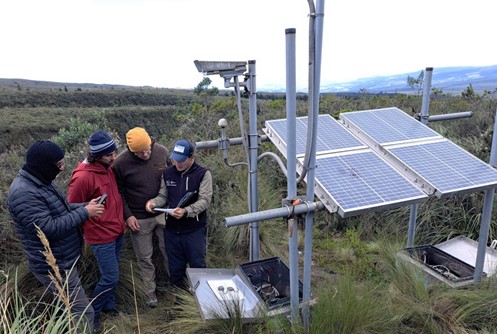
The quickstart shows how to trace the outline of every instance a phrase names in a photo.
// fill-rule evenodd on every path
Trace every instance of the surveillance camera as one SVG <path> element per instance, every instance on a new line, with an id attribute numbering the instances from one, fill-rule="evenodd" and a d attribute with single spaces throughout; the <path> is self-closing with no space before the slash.
<path id="1" fill-rule="evenodd" d="M 206 75 L 211 75 L 218 74 L 222 76 L 222 77 L 226 76 L 230 76 L 239 75 L 243 74 L 246 70 L 247 62 L 226 61 L 228 62 L 222 61 L 203 61 L 195 60 L 194 63 L 198 71 Z"/>
<path id="2" fill-rule="evenodd" d="M 222 128 L 226 128 L 227 126 L 227 120 L 223 118 L 218 121 L 218 126 Z"/>

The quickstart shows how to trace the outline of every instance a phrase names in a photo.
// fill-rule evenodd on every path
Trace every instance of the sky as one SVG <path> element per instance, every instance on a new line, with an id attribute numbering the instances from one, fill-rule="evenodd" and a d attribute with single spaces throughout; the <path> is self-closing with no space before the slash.
<path id="1" fill-rule="evenodd" d="M 257 90 L 273 86 L 285 87 L 286 50 L 285 29 L 296 28 L 296 75 L 298 88 L 307 87 L 308 71 L 309 6 L 307 0 L 39 0 L 1 0 L 0 8 L 0 78 L 10 78 L 78 83 L 114 84 L 192 89 L 204 78 L 194 65 L 194 60 L 215 61 L 244 61 L 255 60 Z M 361 78 L 418 72 L 432 66 L 434 78 L 437 67 L 497 65 L 495 34 L 497 30 L 493 0 L 419 0 L 412 2 L 393 0 L 324 0 L 324 13 L 321 82 L 344 82 Z M 223 88 L 223 80 L 218 76 L 210 76 L 214 87 Z"/>

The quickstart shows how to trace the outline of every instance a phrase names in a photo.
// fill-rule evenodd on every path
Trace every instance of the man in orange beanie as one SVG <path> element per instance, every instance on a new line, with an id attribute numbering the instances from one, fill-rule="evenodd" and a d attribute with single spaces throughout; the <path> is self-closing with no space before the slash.
<path id="1" fill-rule="evenodd" d="M 150 213 L 146 211 L 145 206 L 147 200 L 158 195 L 160 189 L 162 173 L 169 164 L 169 155 L 166 147 L 155 142 L 149 135 L 144 128 L 136 127 L 127 132 L 126 137 L 127 149 L 118 155 L 113 163 L 113 168 L 123 201 L 125 223 L 131 231 L 131 237 L 132 243 L 145 287 L 147 295 L 147 305 L 152 308 L 157 306 L 155 267 L 152 260 L 154 247 L 153 239 L 154 233 L 158 239 L 158 244 L 164 259 L 165 270 L 168 271 L 167 257 L 166 256 L 163 230 L 165 226 L 165 218 L 163 213 L 156 212 Z"/>

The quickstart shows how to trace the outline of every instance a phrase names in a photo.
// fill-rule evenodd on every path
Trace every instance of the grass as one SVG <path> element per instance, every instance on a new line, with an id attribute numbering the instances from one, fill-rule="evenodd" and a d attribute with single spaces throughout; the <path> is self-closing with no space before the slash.
<path id="1" fill-rule="evenodd" d="M 113 333 L 276 333 L 420 333 L 494 333 L 497 326 L 497 281 L 491 277 L 480 284 L 452 290 L 443 285 L 426 285 L 423 273 L 397 260 L 396 252 L 406 245 L 409 207 L 392 210 L 343 219 L 327 212 L 317 212 L 313 230 L 312 277 L 312 292 L 317 302 L 311 308 L 311 321 L 308 330 L 300 323 L 291 324 L 286 316 L 262 316 L 258 321 L 248 322 L 240 317 L 239 305 L 226 305 L 225 311 L 233 315 L 228 320 L 220 316 L 212 321 L 202 322 L 194 296 L 185 292 L 172 290 L 162 282 L 158 289 L 159 306 L 155 309 L 146 308 L 139 274 L 136 269 L 133 251 L 128 242 L 124 247 L 121 259 L 121 273 L 117 293 L 118 307 L 123 311 L 118 317 L 103 317 L 104 332 Z M 1 183 L 0 202 L 1 235 L 0 250 L 4 272 L 1 293 L 1 332 L 66 333 L 71 322 L 63 301 L 53 304 L 27 269 L 23 255 L 4 204 L 9 181 L 13 179 L 23 162 L 22 146 L 11 146 L 16 135 L 11 133 L 8 142 L 9 151 L 0 154 Z M 95 126 L 104 124 L 121 136 L 131 124 L 149 126 L 169 148 L 175 137 L 190 134 L 197 139 L 207 140 L 216 135 L 211 129 L 208 139 L 203 133 L 191 133 L 199 121 L 183 106 L 152 107 L 138 108 L 128 106 L 99 108 L 107 120 L 95 119 L 91 108 L 78 110 L 79 122 L 68 119 L 65 112 L 75 108 L 58 108 L 51 118 L 52 107 L 35 108 L 22 115 L 26 108 L 13 108 L 2 110 L 19 125 L 23 117 L 40 127 L 24 125 L 18 130 L 32 138 L 38 138 L 40 134 L 55 133 L 62 125 L 71 124 L 62 133 L 67 146 L 67 172 L 56 179 L 60 187 L 65 190 L 72 169 L 81 157 L 85 146 L 83 133 L 90 128 L 84 123 L 91 118 Z M 209 167 L 214 176 L 214 199 L 209 212 L 208 268 L 234 268 L 238 263 L 248 262 L 249 227 L 226 228 L 222 219 L 247 211 L 247 167 L 232 168 L 225 165 L 216 150 L 198 153 L 199 162 Z M 419 205 L 415 244 L 433 244 L 457 235 L 465 235 L 477 240 L 482 202 L 482 194 L 477 193 L 441 200 L 431 200 Z M 488 131 L 497 103 L 491 99 L 471 103 L 460 98 L 431 101 L 430 114 L 447 113 L 463 110 L 475 110 L 473 119 L 434 124 L 439 132 L 483 159 L 488 158 Z M 286 180 L 274 162 L 264 159 L 259 166 L 259 210 L 279 207 L 286 194 Z M 325 112 L 334 113 L 340 110 L 361 110 L 395 105 L 404 110 L 419 110 L 420 102 L 412 96 L 399 98 L 327 99 Z M 287 263 L 287 227 L 284 218 L 259 222 L 261 242 L 261 258 L 279 256 Z M 90 291 L 96 282 L 98 272 L 92 252 L 86 248 L 78 264 L 83 284 Z M 285 117 L 280 104 L 258 101 L 258 114 L 262 120 Z M 229 150 L 229 163 L 244 161 L 244 153 L 236 146 Z M 233 113 L 224 110 L 218 113 L 213 110 L 208 119 L 227 118 Z M 164 126 L 173 127 L 174 120 L 189 126 L 187 133 L 182 133 L 184 126 L 179 126 L 170 133 Z M 229 120 L 231 137 L 237 136 L 237 118 Z M 490 238 L 495 239 L 496 223 L 492 222 Z M 274 149 L 267 143 L 262 143 L 264 150 Z M 303 228 L 300 224 L 299 237 L 303 236 Z M 303 251 L 300 237 L 299 249 Z"/>
<path id="2" fill-rule="evenodd" d="M 65 280 L 61 277 L 59 269 L 52 254 L 48 241 L 42 231 L 38 229 L 38 235 L 45 248 L 44 254 L 54 273 L 49 275 L 57 290 L 56 294 L 58 298 L 45 302 L 47 295 L 51 294 L 45 289 L 40 299 L 26 299 L 23 294 L 19 291 L 19 278 L 17 270 L 12 281 L 8 274 L 4 273 L 5 279 L 1 291 L 2 298 L 0 300 L 1 324 L 2 333 L 72 333 L 76 331 L 85 333 L 89 331 L 87 324 L 82 318 L 75 319 L 71 311 L 71 303 L 69 297 L 68 287 Z"/>

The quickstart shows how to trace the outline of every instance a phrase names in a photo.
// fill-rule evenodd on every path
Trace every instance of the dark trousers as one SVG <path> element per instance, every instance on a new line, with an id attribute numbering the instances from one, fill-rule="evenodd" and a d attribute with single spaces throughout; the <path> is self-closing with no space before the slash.
<path id="1" fill-rule="evenodd" d="M 169 262 L 170 284 L 179 287 L 184 288 L 187 286 L 186 281 L 186 270 L 188 264 L 190 268 L 206 268 L 206 226 L 189 233 L 176 233 L 168 231 L 166 225 L 165 234 L 166 252 Z"/>

